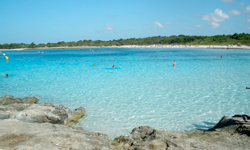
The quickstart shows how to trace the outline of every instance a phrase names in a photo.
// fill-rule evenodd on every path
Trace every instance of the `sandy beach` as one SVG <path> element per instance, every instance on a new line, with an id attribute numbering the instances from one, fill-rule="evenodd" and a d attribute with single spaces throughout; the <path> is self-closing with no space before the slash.
<path id="1" fill-rule="evenodd" d="M 250 49 L 250 46 L 246 45 L 239 45 L 241 46 L 235 45 L 124 45 L 120 46 L 84 46 L 66 47 L 47 47 L 31 48 L 7 49 L 1 49 L 0 51 L 4 51 L 15 50 L 19 51 L 26 50 L 48 50 L 65 49 L 86 49 L 103 48 L 197 48 L 214 49 Z"/>
<path id="2" fill-rule="evenodd" d="M 141 45 L 143 46 L 135 45 L 122 45 L 124 46 L 119 46 L 117 47 L 131 48 L 129 47 L 145 48 L 200 48 L 217 49 L 250 49 L 250 46 L 244 45 L 239 46 L 237 45 Z"/>

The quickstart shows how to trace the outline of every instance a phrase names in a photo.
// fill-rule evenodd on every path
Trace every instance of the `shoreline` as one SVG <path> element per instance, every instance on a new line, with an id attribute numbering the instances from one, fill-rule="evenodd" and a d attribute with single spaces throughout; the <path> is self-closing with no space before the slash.
<path id="1" fill-rule="evenodd" d="M 250 49 L 250 46 L 244 45 L 239 46 L 237 45 L 201 45 L 123 45 L 121 46 L 83 46 L 65 47 L 50 47 L 44 48 L 46 47 L 32 48 L 27 48 L 9 49 L 0 49 L 0 51 L 18 51 L 35 50 L 55 50 L 72 49 L 86 49 L 103 48 L 193 48 L 210 49 Z"/>
<path id="2" fill-rule="evenodd" d="M 104 133 L 88 131 L 82 128 L 78 128 L 74 125 L 82 118 L 88 114 L 82 106 L 73 110 L 61 105 L 57 105 L 45 103 L 39 103 L 39 98 L 35 97 L 15 98 L 9 94 L 3 97 L 0 97 L 0 149 L 35 149 L 39 150 L 48 149 L 73 149 L 77 150 L 86 149 L 111 150 L 144 149 L 158 150 L 159 149 L 191 150 L 196 149 L 202 149 L 206 150 L 211 149 L 233 149 L 246 150 L 250 148 L 249 142 L 250 136 L 250 115 L 243 114 L 230 117 L 225 116 L 213 127 L 206 131 L 183 132 L 173 131 L 164 131 L 155 129 L 149 126 L 143 125 L 136 127 L 127 135 L 122 135 L 113 139 L 111 139 Z"/>

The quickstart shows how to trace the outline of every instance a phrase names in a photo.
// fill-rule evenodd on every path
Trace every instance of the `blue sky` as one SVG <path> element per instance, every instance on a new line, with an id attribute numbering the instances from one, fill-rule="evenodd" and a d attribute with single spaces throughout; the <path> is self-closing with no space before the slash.
<path id="1" fill-rule="evenodd" d="M 183 34 L 186 35 L 209 35 L 207 36 L 222 34 L 249 33 L 250 29 L 250 0 L 0 0 L 0 44 L 9 43 L 27 43 L 35 42 L 36 44 L 43 43 L 55 43 L 61 41 L 69 42 L 83 40 L 112 40 L 114 39 L 141 38 L 153 36 L 167 36 Z"/>

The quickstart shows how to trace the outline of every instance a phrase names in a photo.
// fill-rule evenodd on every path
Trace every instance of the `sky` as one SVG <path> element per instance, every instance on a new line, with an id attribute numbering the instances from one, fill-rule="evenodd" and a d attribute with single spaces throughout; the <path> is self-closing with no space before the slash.
<path id="1" fill-rule="evenodd" d="M 60 41 L 69 42 L 83 40 L 101 40 L 106 41 L 115 39 L 142 38 L 155 36 L 188 35 L 197 35 L 208 36 L 239 33 L 250 33 L 250 0 L 0 0 L 0 44 L 9 43 L 24 43 L 29 44 L 33 42 L 37 44 L 42 43 L 56 43 Z"/>

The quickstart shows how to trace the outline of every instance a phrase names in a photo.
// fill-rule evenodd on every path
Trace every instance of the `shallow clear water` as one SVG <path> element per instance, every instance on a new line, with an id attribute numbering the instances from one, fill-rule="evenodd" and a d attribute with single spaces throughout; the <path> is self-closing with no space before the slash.
<path id="1" fill-rule="evenodd" d="M 152 49 L 148 48 L 144 49 L 137 48 L 115 48 L 103 49 L 46 50 L 40 51 L 7 51 L 3 52 L 10 58 L 7 62 L 0 52 L 0 97 L 8 94 L 17 97 L 35 96 L 40 98 L 40 102 L 45 102 L 64 105 L 72 109 L 82 106 L 86 109 L 88 115 L 82 118 L 78 125 L 88 130 L 106 133 L 111 137 L 129 134 L 133 128 L 142 125 L 147 125 L 160 130 L 188 131 L 200 128 L 205 128 L 213 126 L 216 123 L 225 115 L 231 116 L 235 114 L 250 114 L 250 90 L 246 90 L 245 87 L 250 85 L 250 50 L 197 49 L 172 49 L 156 48 Z M 121 66 L 121 69 L 106 69 L 114 64 L 116 66 Z M 171 61 L 176 60 L 176 66 L 174 69 Z M 9 73 L 9 78 L 4 78 L 5 73 Z M 93 66 L 94 62 L 98 65 Z M 223 58 L 219 57 L 223 54 Z"/>

